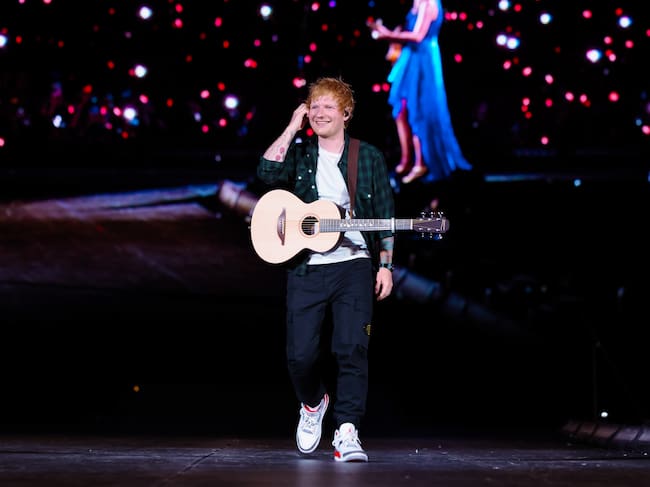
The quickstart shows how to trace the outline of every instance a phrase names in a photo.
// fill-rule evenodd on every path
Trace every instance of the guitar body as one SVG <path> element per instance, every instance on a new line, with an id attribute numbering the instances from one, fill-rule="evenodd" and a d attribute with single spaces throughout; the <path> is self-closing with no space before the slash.
<path id="1" fill-rule="evenodd" d="M 388 61 L 392 64 L 394 64 L 400 56 L 402 48 L 402 45 L 398 43 L 390 43 L 385 58 Z"/>
<path id="2" fill-rule="evenodd" d="M 320 232 L 318 223 L 322 219 L 338 219 L 342 217 L 340 208 L 333 202 L 326 200 L 320 200 L 310 203 L 305 203 L 293 194 L 287 191 L 278 189 L 267 192 L 258 200 L 253 211 L 250 228 L 253 247 L 258 255 L 264 260 L 270 263 L 279 263 L 287 261 L 303 250 L 308 249 L 318 252 L 325 252 L 333 248 L 338 242 L 341 237 L 341 232 Z"/>

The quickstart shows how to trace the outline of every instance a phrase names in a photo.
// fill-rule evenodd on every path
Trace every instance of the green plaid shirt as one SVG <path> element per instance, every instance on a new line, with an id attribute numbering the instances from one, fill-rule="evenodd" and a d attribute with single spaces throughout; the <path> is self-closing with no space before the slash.
<path id="1" fill-rule="evenodd" d="M 305 203 L 310 203 L 318 199 L 318 191 L 316 185 L 316 169 L 318 157 L 318 145 L 316 136 L 301 141 L 295 138 L 289 148 L 284 162 L 280 163 L 261 157 L 257 168 L 257 176 L 264 184 L 276 188 L 283 188 L 291 191 Z M 394 217 L 395 206 L 393 193 L 383 153 L 371 144 L 361 141 L 359 149 L 357 184 L 355 202 L 355 218 L 387 219 Z M 381 239 L 393 235 L 390 230 L 362 232 L 376 264 L 381 244 Z M 344 150 L 338 165 L 347 185 L 347 174 L 349 142 L 350 138 L 346 132 Z M 291 262 L 292 266 L 306 264 L 306 255 L 301 255 L 299 259 Z"/>

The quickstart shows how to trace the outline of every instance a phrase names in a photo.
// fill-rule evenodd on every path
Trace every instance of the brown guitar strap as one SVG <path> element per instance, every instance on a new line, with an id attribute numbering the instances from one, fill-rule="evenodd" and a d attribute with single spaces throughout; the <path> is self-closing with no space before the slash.
<path id="1" fill-rule="evenodd" d="M 360 141 L 359 139 L 354 138 L 350 138 L 348 157 L 348 185 L 350 201 L 350 217 L 354 219 L 354 208 L 357 180 L 357 163 Z"/>

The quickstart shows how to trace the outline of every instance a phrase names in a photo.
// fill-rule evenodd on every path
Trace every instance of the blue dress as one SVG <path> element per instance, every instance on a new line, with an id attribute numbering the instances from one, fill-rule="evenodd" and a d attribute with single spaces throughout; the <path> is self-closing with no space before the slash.
<path id="1" fill-rule="evenodd" d="M 422 156 L 428 171 L 420 180 L 430 182 L 445 179 L 457 170 L 471 170 L 472 166 L 463 155 L 453 129 L 449 112 L 443 75 L 442 62 L 438 40 L 438 34 L 444 19 L 441 7 L 439 16 L 432 22 L 424 39 L 419 43 L 413 42 L 405 43 L 387 78 L 391 85 L 387 102 L 392 106 L 392 114 L 395 119 L 402 108 L 402 99 L 406 100 L 408 119 L 413 134 L 418 136 L 421 142 Z M 406 29 L 412 31 L 418 16 L 410 10 L 406 17 Z"/>

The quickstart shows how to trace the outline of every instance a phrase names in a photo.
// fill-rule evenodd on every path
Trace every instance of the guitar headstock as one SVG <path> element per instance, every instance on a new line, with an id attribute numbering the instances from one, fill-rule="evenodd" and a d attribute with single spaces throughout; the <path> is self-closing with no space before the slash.
<path id="1" fill-rule="evenodd" d="M 430 212 L 422 212 L 420 218 L 413 220 L 413 230 L 419 232 L 424 236 L 428 236 L 437 239 L 442 238 L 442 235 L 448 231 L 450 224 L 448 218 L 440 211 L 432 211 Z"/>

